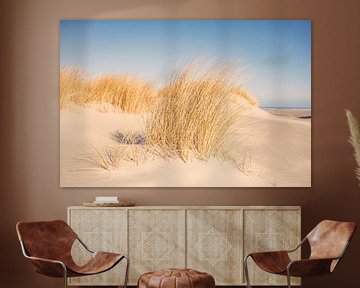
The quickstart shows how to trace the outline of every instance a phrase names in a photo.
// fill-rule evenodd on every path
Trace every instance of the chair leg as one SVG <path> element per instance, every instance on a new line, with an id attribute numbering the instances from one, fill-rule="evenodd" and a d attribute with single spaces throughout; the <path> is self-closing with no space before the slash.
<path id="1" fill-rule="evenodd" d="M 289 269 L 287 269 L 287 280 L 288 288 L 291 288 L 291 281 Z"/>
<path id="2" fill-rule="evenodd" d="M 127 284 L 128 280 L 129 268 L 130 260 L 125 254 L 124 258 L 126 259 L 126 270 L 125 275 L 124 284 L 123 288 L 127 288 Z"/>
<path id="3" fill-rule="evenodd" d="M 63 276 L 64 280 L 64 288 L 67 288 L 68 287 L 67 282 L 67 271 L 66 266 L 62 265 L 64 270 L 64 274 L 63 272 L 64 278 Z"/>
<path id="4" fill-rule="evenodd" d="M 244 270 L 245 276 L 247 287 L 247 288 L 251 288 L 249 277 L 248 269 L 247 260 L 248 259 L 250 255 L 247 255 L 244 259 Z"/>

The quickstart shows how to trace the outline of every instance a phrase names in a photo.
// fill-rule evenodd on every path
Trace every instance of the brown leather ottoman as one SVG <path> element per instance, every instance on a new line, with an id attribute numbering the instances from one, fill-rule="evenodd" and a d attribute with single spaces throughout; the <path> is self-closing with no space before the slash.
<path id="1" fill-rule="evenodd" d="M 189 269 L 168 269 L 145 273 L 141 276 L 138 281 L 138 288 L 215 288 L 215 281 L 212 275 L 204 272 L 200 272 L 195 270 Z"/>

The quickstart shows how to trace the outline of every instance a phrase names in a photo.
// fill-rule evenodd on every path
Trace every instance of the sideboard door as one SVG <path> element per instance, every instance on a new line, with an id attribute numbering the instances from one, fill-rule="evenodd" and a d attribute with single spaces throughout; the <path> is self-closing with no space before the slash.
<path id="1" fill-rule="evenodd" d="M 243 281 L 242 268 L 243 258 L 242 243 L 243 239 L 242 224 L 242 210 L 209 209 L 203 210 L 194 210 L 188 209 L 187 214 L 187 266 L 196 270 L 208 272 L 214 276 L 217 285 L 240 285 Z"/>
<path id="2" fill-rule="evenodd" d="M 126 209 L 75 209 L 69 209 L 68 218 L 69 224 L 89 248 L 94 251 L 102 251 L 120 253 L 127 253 L 127 216 Z M 69 285 L 94 285 L 98 286 L 113 285 L 123 285 L 125 270 L 125 261 L 121 261 L 117 266 L 107 272 L 91 276 L 69 278 Z M 73 246 L 72 253 L 73 257 L 76 263 L 83 264 L 87 262 L 90 257 L 89 253 L 81 245 L 77 240 Z"/>
<path id="3" fill-rule="evenodd" d="M 300 227 L 300 209 L 283 209 L 248 209 L 244 210 L 244 249 L 245 255 L 254 252 L 285 250 L 295 248 L 300 242 L 301 234 Z M 285 276 L 276 275 L 264 272 L 254 263 L 252 259 L 249 259 L 249 274 L 251 285 L 286 285 L 287 281 Z M 300 249 L 291 255 L 293 259 L 300 259 L 301 255 Z M 301 283 L 299 278 L 292 278 L 292 284 L 297 285 Z"/>
<path id="4" fill-rule="evenodd" d="M 136 285 L 138 279 L 141 274 L 152 271 L 169 268 L 185 268 L 185 210 L 177 209 L 135 209 L 133 210 L 129 209 L 129 256 L 131 260 L 131 265 L 129 283 Z"/>

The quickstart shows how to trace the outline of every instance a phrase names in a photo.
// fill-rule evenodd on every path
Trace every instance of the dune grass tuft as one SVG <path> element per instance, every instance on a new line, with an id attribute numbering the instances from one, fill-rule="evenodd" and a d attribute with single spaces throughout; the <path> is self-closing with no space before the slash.
<path id="1" fill-rule="evenodd" d="M 228 136 L 229 128 L 238 121 L 241 111 L 236 105 L 233 91 L 236 86 L 230 79 L 231 68 L 225 67 L 213 67 L 207 71 L 203 72 L 198 72 L 194 66 L 189 66 L 173 76 L 165 87 L 161 92 L 162 100 L 154 110 L 147 123 L 145 132 L 146 136 L 146 143 L 157 146 L 168 153 L 178 156 L 186 162 L 190 157 L 194 157 L 198 159 L 205 160 L 211 157 L 217 157 L 224 158 L 227 151 L 225 147 L 225 140 Z"/>
<path id="2" fill-rule="evenodd" d="M 133 113 L 145 112 L 154 103 L 155 95 L 155 91 L 151 84 L 142 81 L 136 78 L 127 76 L 122 77 L 116 76 L 103 76 L 88 82 L 85 103 L 105 103 L 110 104 L 115 107 L 124 112 Z"/>
<path id="3" fill-rule="evenodd" d="M 94 153 L 91 158 L 91 162 L 100 168 L 110 171 L 119 169 L 123 163 L 121 162 L 124 161 L 129 162 L 138 165 L 148 160 L 152 159 L 153 154 L 149 153 L 149 150 L 145 149 L 143 146 L 134 144 L 130 144 L 126 145 L 118 145 L 110 147 L 106 147 L 101 149 L 97 148 L 94 148 Z"/>
<path id="4" fill-rule="evenodd" d="M 60 74 L 60 108 L 63 109 L 67 107 L 71 104 L 81 105 L 96 104 L 101 104 L 106 111 L 109 106 L 126 113 L 139 113 L 147 111 L 156 100 L 156 92 L 152 85 L 137 78 L 128 76 L 118 76 L 106 75 L 90 80 L 86 80 L 83 73 L 79 69 L 71 68 L 62 68 Z"/>
<path id="5" fill-rule="evenodd" d="M 246 100 L 250 105 L 257 107 L 259 106 L 259 101 L 247 90 L 240 87 L 234 87 L 233 92 L 235 94 Z"/>
<path id="6" fill-rule="evenodd" d="M 73 68 L 69 68 L 63 67 L 60 72 L 60 109 L 63 109 L 67 107 L 72 103 L 79 104 L 83 102 L 84 94 L 85 89 L 86 85 L 83 74 L 79 69 Z"/>

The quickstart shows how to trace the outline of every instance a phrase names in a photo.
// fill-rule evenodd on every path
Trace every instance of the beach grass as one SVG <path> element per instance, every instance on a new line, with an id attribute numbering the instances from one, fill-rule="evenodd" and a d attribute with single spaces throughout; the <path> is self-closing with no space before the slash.
<path id="1" fill-rule="evenodd" d="M 83 73 L 79 69 L 63 67 L 60 72 L 60 109 L 64 109 L 68 107 L 72 103 L 77 105 L 81 104 L 84 100 L 84 93 L 86 86 Z"/>
<path id="2" fill-rule="evenodd" d="M 60 76 L 60 106 L 62 110 L 73 104 L 85 106 L 92 104 L 99 104 L 102 110 L 106 112 L 109 106 L 126 113 L 138 113 L 147 112 L 145 127 L 141 135 L 122 134 L 121 131 L 112 136 L 114 143 L 113 147 L 99 148 L 94 148 L 94 160 L 98 166 L 106 170 L 119 169 L 122 161 L 129 161 L 139 164 L 152 159 L 161 159 L 166 160 L 179 158 L 185 162 L 194 159 L 205 161 L 213 157 L 232 163 L 238 170 L 246 170 L 245 160 L 240 161 L 232 156 L 230 152 L 236 143 L 239 137 L 232 128 L 235 124 L 239 125 L 245 106 L 259 106 L 256 98 L 234 81 L 234 68 L 228 65 L 214 65 L 205 69 L 193 63 L 171 75 L 163 87 L 156 91 L 152 85 L 133 77 L 105 75 L 88 81 L 80 70 L 71 68 L 62 69 Z"/>
<path id="3" fill-rule="evenodd" d="M 154 103 L 156 94 L 152 85 L 134 77 L 126 76 L 114 76 L 106 75 L 90 81 L 87 83 L 87 87 L 85 103 L 105 103 L 117 108 L 123 112 L 130 113 L 137 113 L 146 112 L 149 108 Z"/>
<path id="4" fill-rule="evenodd" d="M 241 87 L 237 86 L 234 86 L 232 92 L 237 95 L 241 98 L 245 100 L 251 105 L 257 107 L 259 107 L 259 103 L 258 99 L 253 96 L 249 91 Z"/>
<path id="5" fill-rule="evenodd" d="M 160 149 L 168 151 L 167 154 L 173 154 L 179 157 L 186 162 L 191 156 L 201 160 L 205 160 L 211 157 L 217 157 L 224 158 L 227 151 L 225 143 L 225 139 L 229 136 L 230 127 L 236 123 L 241 115 L 241 109 L 237 105 L 233 91 L 237 87 L 230 79 L 231 69 L 223 66 L 219 67 L 213 67 L 207 71 L 203 72 L 196 71 L 196 67 L 190 65 L 174 75 L 160 93 L 162 100 L 153 111 L 146 124 L 145 134 L 146 136 L 146 143 L 150 145 L 160 147 Z"/>
<path id="6" fill-rule="evenodd" d="M 152 84 L 131 76 L 122 76 L 104 75 L 95 79 L 87 80 L 82 71 L 75 68 L 62 68 L 60 74 L 60 108 L 63 109 L 73 104 L 78 105 L 100 104 L 103 110 L 107 111 L 109 106 L 125 113 L 138 113 L 145 112 L 156 102 L 157 94 Z"/>

